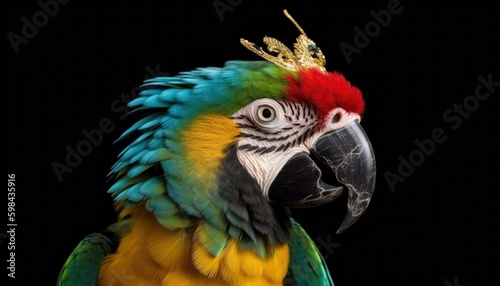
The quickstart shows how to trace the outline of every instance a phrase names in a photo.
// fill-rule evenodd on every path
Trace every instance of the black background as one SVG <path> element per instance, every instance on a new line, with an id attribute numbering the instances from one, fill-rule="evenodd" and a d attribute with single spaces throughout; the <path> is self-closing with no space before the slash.
<path id="1" fill-rule="evenodd" d="M 3 157 L 5 172 L 16 174 L 16 280 L 6 278 L 7 237 L 2 223 L 1 258 L 2 279 L 9 285 L 26 285 L 32 278 L 41 285 L 54 285 L 61 266 L 73 248 L 84 235 L 104 228 L 115 219 L 111 198 L 105 193 L 109 185 L 105 177 L 122 146 L 112 143 L 135 119 L 130 116 L 123 120 L 110 106 L 123 94 L 131 94 L 147 75 L 146 67 L 169 74 L 204 66 L 221 66 L 227 60 L 260 60 L 238 43 L 241 36 L 259 44 L 265 35 L 276 37 L 291 46 L 298 32 L 281 12 L 285 7 L 325 53 L 328 69 L 340 71 L 365 94 L 367 108 L 362 123 L 372 143 L 377 159 L 378 177 L 375 194 L 368 210 L 354 226 L 341 235 L 334 234 L 345 213 L 346 197 L 320 208 L 292 212 L 321 247 L 336 285 L 498 285 L 498 191 L 497 150 L 498 88 L 488 99 L 479 101 L 476 109 L 460 122 L 446 122 L 442 116 L 456 104 L 472 100 L 480 76 L 500 81 L 498 69 L 498 32 L 493 5 L 487 1 L 401 1 L 402 12 L 392 15 L 390 23 L 381 29 L 348 63 L 339 46 L 343 41 L 354 46 L 355 27 L 362 29 L 374 18 L 369 11 L 387 9 L 387 1 L 335 1 L 328 7 L 325 1 L 238 1 L 219 0 L 235 6 L 219 15 L 211 1 L 164 1 L 160 4 L 146 0 L 109 4 L 87 1 L 72 1 L 59 7 L 59 11 L 15 52 L 7 36 L 9 32 L 22 36 L 22 16 L 30 20 L 40 8 L 36 1 L 10 2 L 2 8 L 3 34 Z M 105 117 L 111 120 L 115 128 L 69 173 L 65 173 L 60 183 L 50 165 L 55 161 L 65 164 L 66 146 L 74 148 L 85 138 L 81 130 L 94 130 Z M 441 128 L 448 139 L 437 146 L 404 181 L 396 183 L 393 192 L 384 176 L 386 172 L 398 173 L 399 158 L 407 158 L 417 147 L 413 141 L 429 139 L 434 128 Z M 335 243 L 333 249 L 321 246 L 321 241 Z M 7 202 L 6 190 L 1 201 Z"/>

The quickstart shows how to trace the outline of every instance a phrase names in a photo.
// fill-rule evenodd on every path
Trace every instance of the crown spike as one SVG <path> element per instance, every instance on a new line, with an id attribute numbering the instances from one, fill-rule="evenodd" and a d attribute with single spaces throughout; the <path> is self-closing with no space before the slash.
<path id="1" fill-rule="evenodd" d="M 293 18 L 286 9 L 283 11 L 284 13 L 298 29 L 301 33 L 302 34 L 305 36 L 306 36 L 306 33 L 305 32 L 300 26 Z"/>
<path id="2" fill-rule="evenodd" d="M 326 60 L 323 54 L 313 41 L 306 36 L 305 32 L 285 9 L 283 12 L 292 22 L 297 27 L 301 34 L 297 37 L 293 52 L 281 42 L 274 38 L 268 37 L 264 37 L 263 41 L 266 45 L 269 52 L 277 53 L 276 56 L 267 53 L 259 46 L 242 38 L 240 40 L 241 44 L 253 52 L 270 62 L 289 70 L 296 71 L 305 68 L 315 68 L 320 70 L 326 72 L 325 66 Z"/>

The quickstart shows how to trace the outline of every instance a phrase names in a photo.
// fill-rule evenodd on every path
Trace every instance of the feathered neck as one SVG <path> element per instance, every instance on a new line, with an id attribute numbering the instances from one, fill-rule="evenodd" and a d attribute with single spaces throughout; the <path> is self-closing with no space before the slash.
<path id="1" fill-rule="evenodd" d="M 265 257 L 272 255 L 274 246 L 286 244 L 289 238 L 291 225 L 290 218 L 290 214 L 288 208 L 278 205 L 273 204 L 266 199 L 257 183 L 243 167 L 239 161 L 236 154 L 236 145 L 234 144 L 227 147 L 226 154 L 227 154 L 222 163 L 218 178 L 218 184 L 219 196 L 226 206 L 225 214 L 230 224 L 228 228 L 229 234 L 240 241 L 242 249 L 254 249 L 260 257 Z"/>

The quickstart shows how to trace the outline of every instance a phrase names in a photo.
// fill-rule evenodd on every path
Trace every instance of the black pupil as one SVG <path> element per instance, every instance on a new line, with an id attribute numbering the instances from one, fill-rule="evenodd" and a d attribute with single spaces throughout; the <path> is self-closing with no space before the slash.
<path id="1" fill-rule="evenodd" d="M 262 110 L 262 116 L 267 119 L 270 118 L 271 118 L 272 114 L 271 110 L 267 108 L 266 108 Z"/>

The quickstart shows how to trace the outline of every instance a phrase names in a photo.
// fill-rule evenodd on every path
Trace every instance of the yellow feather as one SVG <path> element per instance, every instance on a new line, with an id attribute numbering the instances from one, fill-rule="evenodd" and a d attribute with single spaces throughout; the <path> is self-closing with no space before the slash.
<path id="1" fill-rule="evenodd" d="M 195 241 L 193 244 L 193 254 L 192 256 L 194 265 L 198 271 L 210 278 L 214 278 L 218 276 L 221 264 L 221 260 L 223 257 L 223 255 L 214 256 L 207 251 L 205 247 L 199 242 Z"/>
<path id="2" fill-rule="evenodd" d="M 110 285 L 117 284 L 117 275 L 127 278 L 127 285 L 162 285 L 177 286 L 186 285 L 225 286 L 236 285 L 240 286 L 271 285 L 281 285 L 288 269 L 289 257 L 289 250 L 287 245 L 276 247 L 274 255 L 266 259 L 259 258 L 252 250 L 241 250 L 236 240 L 230 239 L 226 247 L 215 257 L 209 253 L 203 245 L 201 237 L 185 231 L 175 231 L 167 229 L 160 225 L 153 214 L 146 211 L 142 205 L 132 210 L 132 231 L 122 239 L 116 253 L 107 257 L 104 262 L 100 272 L 99 281 L 101 285 Z"/>
<path id="3" fill-rule="evenodd" d="M 206 248 L 204 245 L 211 239 L 207 232 L 205 228 L 205 224 L 200 223 L 196 229 L 193 239 L 192 253 L 192 257 L 194 265 L 196 269 L 205 275 L 210 278 L 215 278 L 219 273 L 222 257 L 223 259 L 224 255 L 220 254 L 216 256 L 212 255 Z"/>
<path id="4" fill-rule="evenodd" d="M 223 262 L 224 266 L 221 270 L 221 277 L 230 284 L 235 284 L 238 280 L 238 274 L 240 271 L 240 256 L 239 252 L 238 247 L 231 239 L 221 255 L 225 256 Z"/>
<path id="5" fill-rule="evenodd" d="M 176 233 L 172 231 L 162 231 L 153 233 L 147 242 L 148 252 L 155 261 L 161 266 L 167 270 L 174 270 L 182 268 L 183 264 L 188 260 L 189 254 L 189 240 L 187 236 L 181 233 Z"/>
<path id="6" fill-rule="evenodd" d="M 283 245 L 275 248 L 275 253 L 273 257 L 266 260 L 264 268 L 264 276 L 270 280 L 276 282 L 282 281 L 286 275 L 288 270 L 289 258 L 289 249 L 288 245 Z"/>
<path id="7" fill-rule="evenodd" d="M 131 232 L 122 239 L 115 255 L 112 255 L 106 258 L 104 263 L 100 270 L 100 276 L 99 280 L 102 285 L 112 285 L 112 281 L 116 280 L 118 274 L 133 281 L 137 280 L 146 285 L 144 281 L 158 285 L 166 274 L 165 269 L 160 266 L 152 257 L 148 252 L 145 242 L 147 242 L 149 231 L 144 231 L 148 229 L 148 225 L 154 225 L 148 223 L 149 220 L 145 211 L 143 212 L 133 209 L 132 226 Z M 131 279 L 132 275 L 136 278 Z M 132 282 L 130 285 L 134 285 Z M 143 285 L 139 283 L 138 285 Z"/>
<path id="8" fill-rule="evenodd" d="M 284 278 L 288 269 L 288 263 L 289 259 L 288 246 L 277 247 L 274 256 L 264 260 L 256 255 L 255 252 L 248 250 L 241 250 L 235 240 L 231 240 L 225 250 L 221 255 L 224 255 L 223 265 L 220 270 L 221 279 L 232 285 L 274 285 L 272 284 L 282 285 L 281 282 Z"/>
<path id="9" fill-rule="evenodd" d="M 258 257 L 256 253 L 254 252 L 246 252 L 243 256 L 241 260 L 241 270 L 247 275 L 251 277 L 261 277 L 262 275 L 265 261 Z"/>
<path id="10" fill-rule="evenodd" d="M 189 259 L 189 242 L 190 238 L 184 232 L 170 230 L 163 227 L 156 221 L 156 217 L 142 208 L 134 213 L 134 227 L 130 239 L 134 240 L 136 247 L 139 246 L 144 249 L 144 256 L 151 257 L 153 261 L 163 268 L 161 272 L 181 268 L 185 262 Z M 129 252 L 133 252 L 133 250 L 129 250 Z"/>
<path id="11" fill-rule="evenodd" d="M 169 273 L 165 278 L 162 283 L 163 286 L 230 286 L 222 281 L 216 280 L 210 280 L 200 274 L 195 270 L 193 271 L 186 270 L 182 271 L 178 271 Z"/>
<path id="12" fill-rule="evenodd" d="M 121 259 L 115 256 L 112 256 L 104 262 L 99 279 L 99 285 L 131 285 L 158 286 L 160 281 L 156 281 L 142 277 L 142 276 L 137 274 L 136 269 L 129 266 L 130 260 L 126 259 Z"/>
<path id="13" fill-rule="evenodd" d="M 283 283 L 279 282 L 273 283 L 266 279 L 262 278 L 254 278 L 254 279 L 242 282 L 237 286 L 283 286 Z"/>
<path id="14" fill-rule="evenodd" d="M 183 146 L 186 146 L 186 159 L 189 163 L 190 169 L 185 171 L 192 172 L 191 177 L 204 177 L 207 183 L 215 183 L 214 178 L 209 178 L 215 176 L 215 170 L 219 170 L 218 166 L 225 155 L 224 151 L 226 147 L 235 142 L 240 131 L 235 122 L 226 116 L 211 114 L 199 116 L 181 135 Z"/>

